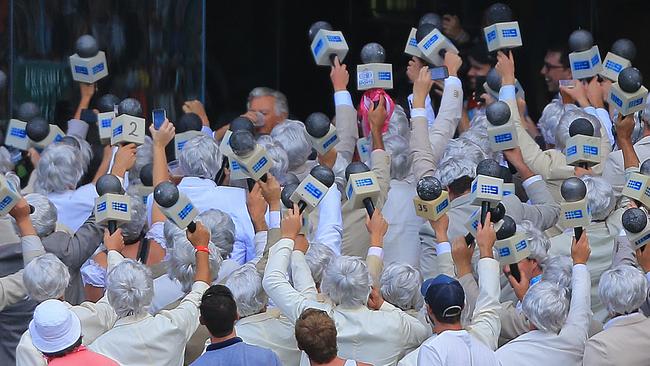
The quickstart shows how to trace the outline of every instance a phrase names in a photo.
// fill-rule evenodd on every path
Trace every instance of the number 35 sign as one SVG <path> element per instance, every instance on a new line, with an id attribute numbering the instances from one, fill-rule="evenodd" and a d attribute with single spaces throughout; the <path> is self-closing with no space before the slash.
<path id="1" fill-rule="evenodd" d="M 134 143 L 140 145 L 144 143 L 145 131 L 145 119 L 125 114 L 123 114 L 113 119 L 112 124 L 111 145 Z"/>

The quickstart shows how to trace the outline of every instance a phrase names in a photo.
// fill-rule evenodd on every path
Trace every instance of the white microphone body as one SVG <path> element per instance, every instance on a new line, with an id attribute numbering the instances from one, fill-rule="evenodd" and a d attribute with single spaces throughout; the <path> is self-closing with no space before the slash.
<path id="1" fill-rule="evenodd" d="M 516 98 L 521 98 L 525 99 L 525 92 L 519 81 L 515 78 L 515 88 Z M 484 82 L 483 85 L 485 91 L 498 101 L 499 97 L 499 92 L 498 90 L 496 91 L 490 88 L 487 82 Z"/>
<path id="2" fill-rule="evenodd" d="M 458 54 L 458 50 L 448 38 L 446 37 L 436 28 L 426 36 L 418 43 L 418 47 L 422 54 L 422 58 L 423 58 L 430 63 L 436 66 L 440 66 L 444 65 L 444 57 L 439 54 L 441 50 Z"/>
<path id="3" fill-rule="evenodd" d="M 646 87 L 642 86 L 635 93 L 627 93 L 621 89 L 618 83 L 614 83 L 610 89 L 609 101 L 614 104 L 617 110 L 623 115 L 628 115 L 644 109 L 646 102 L 648 91 Z"/>
<path id="4" fill-rule="evenodd" d="M 634 233 L 624 229 L 626 233 L 626 236 L 635 249 L 639 249 L 650 243 L 650 219 L 647 220 L 645 228 L 639 233 Z"/>
<path id="5" fill-rule="evenodd" d="M 406 44 L 404 49 L 404 53 L 413 56 L 420 58 L 424 58 L 423 54 L 422 53 L 418 47 L 418 43 L 416 37 L 417 29 L 415 28 L 411 28 Z"/>
<path id="6" fill-rule="evenodd" d="M 310 174 L 308 174 L 294 191 L 290 197 L 290 200 L 296 204 L 302 201 L 306 204 L 305 208 L 305 212 L 309 213 L 315 209 L 330 189 Z"/>
<path id="7" fill-rule="evenodd" d="M 371 156 L 371 146 L 369 138 L 366 137 L 362 137 L 357 140 L 357 149 L 360 159 L 362 162 L 366 162 L 370 160 Z"/>
<path id="8" fill-rule="evenodd" d="M 141 184 L 140 183 L 137 187 L 137 191 L 139 196 L 142 197 L 142 200 L 145 205 L 147 205 L 149 195 L 153 193 L 155 187 L 151 186 L 145 186 Z"/>
<path id="9" fill-rule="evenodd" d="M 393 81 L 392 64 L 382 63 L 369 63 L 367 64 L 363 64 L 357 65 L 357 89 L 360 91 L 377 88 L 386 89 L 393 89 Z"/>
<path id="10" fill-rule="evenodd" d="M 4 175 L 0 174 L 0 216 L 3 216 L 9 213 L 14 206 L 20 201 L 21 197 L 20 191 L 20 187 L 15 187 Z"/>
<path id="11" fill-rule="evenodd" d="M 568 138 L 566 144 L 566 159 L 568 165 L 577 166 L 584 163 L 590 165 L 595 165 L 601 162 L 600 149 L 600 138 L 591 136 L 581 135 L 575 135 Z"/>
<path id="12" fill-rule="evenodd" d="M 503 190 L 503 194 L 504 198 L 506 196 L 515 194 L 515 187 L 514 183 L 503 183 L 502 190 Z"/>
<path id="13" fill-rule="evenodd" d="M 642 203 L 646 207 L 650 207 L 650 176 L 643 175 L 637 172 L 632 172 L 627 179 L 625 186 L 623 187 L 622 194 L 627 197 L 634 199 Z"/>
<path id="14" fill-rule="evenodd" d="M 522 46 L 521 32 L 517 21 L 508 22 L 496 23 L 483 29 L 488 51 L 491 52 L 498 50 L 513 48 Z"/>
<path id="15" fill-rule="evenodd" d="M 110 142 L 112 135 L 112 122 L 115 117 L 115 112 L 104 112 L 104 113 L 98 113 L 97 120 L 100 140 L 104 143 Z"/>
<path id="16" fill-rule="evenodd" d="M 443 190 L 440 196 L 435 199 L 430 201 L 426 201 L 422 199 L 416 195 L 413 199 L 416 215 L 424 218 L 427 220 L 431 220 L 436 221 L 448 211 L 450 207 L 449 203 L 448 192 Z"/>
<path id="17" fill-rule="evenodd" d="M 329 129 L 326 135 L 322 137 L 318 138 L 307 134 L 307 136 L 315 150 L 321 155 L 324 155 L 334 147 L 339 141 L 335 125 L 330 124 Z"/>
<path id="18" fill-rule="evenodd" d="M 145 119 L 143 118 L 132 116 L 125 113 L 114 118 L 112 124 L 111 145 L 135 143 L 133 144 L 140 145 L 144 144 L 145 134 Z"/>
<path id="19" fill-rule="evenodd" d="M 30 140 L 26 133 L 26 129 L 27 123 L 17 119 L 10 119 L 7 129 L 5 140 L 5 145 L 9 146 L 25 151 L 30 148 Z"/>
<path id="20" fill-rule="evenodd" d="M 108 76 L 108 69 L 105 54 L 103 51 L 99 51 L 95 56 L 87 58 L 83 58 L 76 54 L 69 57 L 70 64 L 73 80 L 80 82 L 92 84 L 105 77 Z"/>
<path id="21" fill-rule="evenodd" d="M 560 205 L 560 214 L 558 223 L 564 228 L 587 227 L 591 221 L 591 216 L 587 207 L 587 202 L 585 198 L 581 200 L 573 202 L 562 202 Z"/>
<path id="22" fill-rule="evenodd" d="M 472 236 L 476 238 L 477 231 L 481 216 L 481 209 L 476 209 L 464 224 L 465 227 Z M 504 222 L 503 220 L 499 220 L 498 222 L 494 224 L 494 228 L 495 232 L 499 230 Z"/>
<path id="23" fill-rule="evenodd" d="M 503 266 L 517 263 L 526 258 L 529 257 L 531 252 L 524 233 L 519 231 L 509 238 L 495 241 L 494 247 L 499 254 L 499 263 Z"/>
<path id="24" fill-rule="evenodd" d="M 626 68 L 631 66 L 633 64 L 628 60 L 611 52 L 608 52 L 605 59 L 603 61 L 603 66 L 602 71 L 598 74 L 614 82 L 618 81 L 618 76 L 621 71 Z"/>
<path id="25" fill-rule="evenodd" d="M 598 46 L 596 45 L 585 51 L 577 52 L 573 52 L 569 54 L 570 65 L 573 79 L 586 79 L 598 75 L 602 70 L 602 64 L 599 52 Z"/>
<path id="26" fill-rule="evenodd" d="M 163 207 L 159 205 L 161 212 L 171 221 L 179 227 L 183 229 L 187 227 L 198 215 L 198 211 L 193 204 L 185 194 L 179 192 L 179 196 L 178 200 L 175 204 L 168 208 Z"/>
<path id="27" fill-rule="evenodd" d="M 470 201 L 471 205 L 481 206 L 482 202 L 488 202 L 495 207 L 503 198 L 503 179 L 482 175 L 478 175 L 473 181 L 471 186 Z"/>
<path id="28" fill-rule="evenodd" d="M 363 201 L 364 199 L 369 198 L 375 203 L 376 203 L 381 191 L 375 173 L 371 171 L 359 173 L 350 174 L 346 188 L 346 194 L 349 201 L 345 204 L 352 205 L 352 209 L 360 209 L 365 207 Z"/>
<path id="29" fill-rule="evenodd" d="M 245 156 L 241 156 L 233 155 L 233 159 L 238 163 L 242 171 L 247 174 L 248 177 L 253 179 L 256 181 L 261 179 L 270 169 L 273 165 L 273 160 L 268 155 L 265 148 L 258 144 L 256 144 L 254 150 Z"/>
<path id="30" fill-rule="evenodd" d="M 331 55 L 337 55 L 341 63 L 349 51 L 348 45 L 341 31 L 332 31 L 324 29 L 320 29 L 312 41 L 310 48 L 312 55 L 317 65 L 324 66 L 331 66 L 332 64 Z"/>
<path id="31" fill-rule="evenodd" d="M 174 139 L 175 155 L 177 159 L 180 155 L 181 151 L 182 151 L 184 146 L 188 141 L 197 136 L 204 135 L 201 131 L 190 130 L 185 132 L 181 133 L 175 135 Z"/>
<path id="32" fill-rule="evenodd" d="M 502 125 L 498 126 L 493 125 L 488 123 L 487 129 L 488 137 L 490 142 L 490 146 L 493 151 L 500 151 L 512 149 L 519 146 L 517 132 L 514 122 L 511 120 L 506 123 Z"/>
<path id="33" fill-rule="evenodd" d="M 98 224 L 104 223 L 109 221 L 126 222 L 131 220 L 131 213 L 130 209 L 131 205 L 130 197 L 125 195 L 112 193 L 107 193 L 96 198 L 94 211 L 95 219 Z"/>

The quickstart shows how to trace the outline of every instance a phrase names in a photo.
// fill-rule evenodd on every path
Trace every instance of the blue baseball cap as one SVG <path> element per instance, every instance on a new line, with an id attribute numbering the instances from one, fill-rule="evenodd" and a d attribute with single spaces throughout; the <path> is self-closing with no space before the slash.
<path id="1" fill-rule="evenodd" d="M 436 277 L 424 281 L 421 287 L 421 292 L 426 301 L 433 313 L 438 319 L 449 318 L 459 316 L 464 306 L 465 300 L 465 296 L 463 288 L 457 280 L 444 274 L 441 274 Z"/>

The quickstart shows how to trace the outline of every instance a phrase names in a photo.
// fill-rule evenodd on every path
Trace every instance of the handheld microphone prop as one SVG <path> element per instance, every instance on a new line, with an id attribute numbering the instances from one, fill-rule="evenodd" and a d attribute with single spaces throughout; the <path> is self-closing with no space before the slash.
<path id="1" fill-rule="evenodd" d="M 51 124 L 41 117 L 36 117 L 26 123 L 26 134 L 29 138 L 31 145 L 42 150 L 52 143 L 60 141 L 65 135 L 65 134 L 58 126 Z"/>
<path id="2" fill-rule="evenodd" d="M 27 127 L 27 123 L 40 115 L 40 109 L 34 102 L 25 102 L 19 106 L 16 112 L 16 118 L 11 118 L 7 127 L 7 132 L 5 138 L 5 145 L 13 147 L 17 149 L 25 151 L 29 149 L 31 145 L 26 129 Z"/>
<path id="3" fill-rule="evenodd" d="M 16 187 L 13 183 L 4 176 L 4 174 L 0 174 L 0 216 L 8 214 L 19 201 L 22 197 L 20 191 L 20 187 Z M 30 214 L 34 212 L 34 207 L 30 205 Z"/>
<path id="4" fill-rule="evenodd" d="M 501 177 L 503 181 L 503 197 L 515 194 L 515 186 L 513 182 L 513 174 L 516 173 L 516 169 L 509 164 L 509 167 L 501 166 Z"/>
<path id="5" fill-rule="evenodd" d="M 120 101 L 118 97 L 112 94 L 106 94 L 98 99 L 97 107 L 100 113 L 97 116 L 98 127 L 100 140 L 105 144 L 109 143 L 112 135 L 112 122 L 116 115 L 115 108 L 119 103 Z"/>
<path id="6" fill-rule="evenodd" d="M 195 231 L 196 227 L 194 220 L 198 215 L 198 211 L 194 206 L 187 196 L 179 192 L 178 188 L 172 182 L 162 182 L 155 187 L 154 192 L 154 199 L 164 215 L 181 229 L 186 228 L 192 233 Z"/>
<path id="7" fill-rule="evenodd" d="M 425 176 L 419 180 L 416 187 L 417 197 L 413 198 L 415 209 L 417 215 L 426 219 L 436 221 L 449 210 L 449 205 L 448 192 L 443 190 L 440 182 L 437 178 L 430 176 Z"/>
<path id="8" fill-rule="evenodd" d="M 299 186 L 300 182 L 293 182 L 285 185 L 281 193 L 281 200 L 284 207 L 282 211 L 283 216 L 291 210 L 293 209 L 294 201 L 292 201 L 291 197 Z M 308 206 L 307 202 L 301 201 L 296 204 L 299 206 L 299 211 L 302 216 L 302 223 L 300 231 L 300 234 L 306 236 L 308 233 L 308 215 L 303 213 Z"/>
<path id="9" fill-rule="evenodd" d="M 511 120 L 511 113 L 510 108 L 507 103 L 501 101 L 497 101 L 486 107 L 486 116 L 489 122 L 487 129 L 488 137 L 490 142 L 490 146 L 493 151 L 500 151 L 512 149 L 518 146 L 518 138 L 516 128 L 514 124 Z"/>
<path id="10" fill-rule="evenodd" d="M 495 160 L 489 159 L 485 159 L 479 163 L 476 169 L 477 176 L 473 181 L 471 186 L 470 201 L 471 205 L 481 206 L 481 223 L 485 225 L 485 219 L 491 205 L 496 205 L 503 199 L 503 181 L 501 178 L 501 166 Z"/>
<path id="11" fill-rule="evenodd" d="M 316 111 L 308 116 L 305 121 L 305 126 L 308 136 L 307 136 L 315 149 L 320 155 L 324 155 L 334 147 L 339 142 L 335 126 L 330 123 L 330 119 L 324 114 Z"/>
<path id="12" fill-rule="evenodd" d="M 646 207 L 650 207 L 650 158 L 641 164 L 640 171 L 630 173 L 627 179 L 625 186 L 623 187 L 622 194 L 625 196 L 635 200 Z"/>
<path id="13" fill-rule="evenodd" d="M 636 55 L 637 51 L 635 45 L 631 40 L 623 38 L 618 40 L 613 44 L 610 52 L 608 52 L 603 62 L 603 70 L 598 74 L 612 81 L 617 81 L 619 73 L 624 69 L 632 66 L 632 62 Z"/>
<path id="14" fill-rule="evenodd" d="M 470 246 L 474 242 L 480 220 L 481 209 L 476 209 L 469 218 L 464 224 L 468 231 L 468 232 L 465 236 L 466 245 Z M 490 209 L 491 216 L 490 222 L 495 224 L 494 230 L 499 230 L 499 229 L 503 223 L 503 219 L 506 213 L 504 204 L 500 202 L 494 207 Z"/>
<path id="15" fill-rule="evenodd" d="M 644 250 L 646 244 L 650 243 L 650 221 L 645 211 L 638 208 L 629 208 L 622 214 L 622 223 L 629 241 L 634 245 L 635 249 L 639 249 Z"/>
<path id="16" fill-rule="evenodd" d="M 487 46 L 489 52 L 500 50 L 513 48 L 522 46 L 522 40 L 518 22 L 513 20 L 512 10 L 506 5 L 502 3 L 495 3 L 488 8 L 486 12 L 486 18 L 489 25 L 483 29 L 485 39 Z"/>
<path id="17" fill-rule="evenodd" d="M 522 232 L 516 232 L 516 225 L 513 219 L 506 215 L 503 220 L 503 223 L 496 233 L 497 240 L 494 245 L 495 248 L 499 254 L 499 261 L 501 265 L 509 265 L 511 275 L 519 282 L 521 279 L 521 275 L 517 263 L 530 256 L 530 249 L 525 236 Z"/>
<path id="18" fill-rule="evenodd" d="M 416 37 L 417 32 L 417 28 L 411 28 L 405 47 L 404 52 L 409 55 L 417 57 L 421 59 L 424 58 L 422 53 L 418 47 L 418 41 Z M 426 13 L 419 19 L 418 28 L 424 24 L 431 24 L 435 28 L 440 29 L 442 25 L 442 19 L 439 14 L 433 13 Z"/>
<path id="19" fill-rule="evenodd" d="M 588 226 L 592 220 L 587 205 L 586 197 L 587 189 L 585 183 L 577 177 L 572 177 L 565 180 L 562 184 L 560 189 L 561 195 L 566 202 L 560 203 L 560 212 L 559 223 L 562 227 L 567 228 L 573 227 L 576 240 L 579 240 L 582 234 L 584 226 Z"/>
<path id="20" fill-rule="evenodd" d="M 612 85 L 610 90 L 609 101 L 615 105 L 619 113 L 625 116 L 644 109 L 646 102 L 648 91 L 642 84 L 643 78 L 639 70 L 633 67 L 629 67 L 622 70 L 618 75 L 617 82 Z"/>
<path id="21" fill-rule="evenodd" d="M 598 46 L 593 45 L 594 40 L 592 34 L 588 31 L 580 29 L 573 32 L 570 36 L 568 42 L 571 53 L 569 55 L 570 65 L 573 78 L 581 80 L 586 79 L 590 79 L 602 71 L 602 64 L 599 52 Z"/>
<path id="22" fill-rule="evenodd" d="M 146 206 L 148 200 L 148 196 L 154 191 L 153 184 L 153 165 L 154 164 L 150 163 L 143 166 L 140 171 L 139 176 L 141 183 L 138 187 L 138 191 L 143 200 L 143 202 Z"/>
<path id="23" fill-rule="evenodd" d="M 133 144 L 140 145 L 144 144 L 145 130 L 145 119 L 141 117 L 143 114 L 140 102 L 132 98 L 128 98 L 121 101 L 118 106 L 118 116 L 114 118 L 112 124 L 111 145 L 135 143 Z"/>
<path id="24" fill-rule="evenodd" d="M 362 64 L 357 65 L 357 89 L 361 91 L 375 88 L 388 89 L 393 89 L 393 83 L 392 64 L 384 63 L 386 55 L 385 49 L 378 43 L 373 42 L 365 45 L 361 51 L 361 60 Z"/>
<path id="25" fill-rule="evenodd" d="M 69 61 L 72 73 L 73 80 L 91 84 L 107 76 L 108 76 L 108 68 L 104 51 L 100 51 L 96 39 L 90 35 L 82 35 L 76 42 L 76 53 L 69 57 Z"/>
<path id="26" fill-rule="evenodd" d="M 298 204 L 301 214 L 306 210 L 309 213 L 315 209 L 324 197 L 335 181 L 335 176 L 332 170 L 322 165 L 318 165 L 311 169 L 310 174 L 305 177 L 296 187 L 291 193 L 289 197 L 292 202 Z"/>
<path id="27" fill-rule="evenodd" d="M 491 68 L 486 77 L 486 80 L 483 84 L 485 91 L 489 93 L 494 99 L 499 100 L 499 92 L 501 88 L 502 84 L 501 76 L 495 68 Z M 521 98 L 525 99 L 525 93 L 523 88 L 517 79 L 515 79 L 515 88 L 516 98 Z"/>
<path id="28" fill-rule="evenodd" d="M 253 134 L 255 129 L 253 122 L 248 119 L 248 118 L 240 116 L 231 121 L 229 128 L 224 135 L 220 143 L 219 148 L 223 155 L 222 162 L 222 166 L 215 178 L 216 185 L 222 185 L 225 175 L 224 169 L 229 168 L 230 170 L 230 179 L 233 180 L 247 179 L 247 175 L 233 157 L 235 156 L 230 145 L 230 138 L 233 132 L 239 130 L 246 130 Z"/>
<path id="29" fill-rule="evenodd" d="M 201 118 L 196 114 L 191 112 L 184 114 L 179 118 L 174 139 L 175 156 L 178 158 L 185 144 L 194 137 L 202 135 L 201 128 L 202 130 L 202 123 Z"/>
<path id="30" fill-rule="evenodd" d="M 444 63 L 444 56 L 447 51 L 458 54 L 458 50 L 449 39 L 443 35 L 441 31 L 434 24 L 426 23 L 422 23 L 418 28 L 416 32 L 416 41 L 418 42 L 417 46 L 422 54 L 422 58 L 429 63 L 438 66 L 442 66 Z"/>
<path id="31" fill-rule="evenodd" d="M 599 147 L 600 143 L 600 139 L 595 136 L 595 127 L 587 118 L 577 118 L 569 125 L 569 138 L 566 143 L 566 159 L 568 165 L 577 166 L 587 169 L 591 166 L 598 164 L 601 160 Z"/>
<path id="32" fill-rule="evenodd" d="M 99 178 L 96 184 L 96 191 L 99 196 L 95 200 L 94 214 L 97 223 L 102 223 L 107 222 L 109 231 L 112 235 L 117 229 L 117 223 L 131 221 L 130 202 L 130 198 L 124 195 L 122 186 L 119 179 L 115 175 L 106 174 Z"/>
<path id="33" fill-rule="evenodd" d="M 311 43 L 310 49 L 313 57 L 317 65 L 324 66 L 334 65 L 334 59 L 337 55 L 340 62 L 342 62 L 349 50 L 348 46 L 342 32 L 333 30 L 332 25 L 324 21 L 319 21 L 312 24 L 308 32 L 309 39 Z"/>
<path id="34" fill-rule="evenodd" d="M 244 129 L 233 132 L 230 138 L 230 146 L 233 152 L 233 158 L 238 163 L 241 168 L 253 181 L 261 180 L 266 183 L 266 174 L 273 165 L 273 160 L 268 156 L 265 148 L 255 142 L 254 135 L 249 131 Z"/>
<path id="35" fill-rule="evenodd" d="M 374 202 L 378 198 L 381 191 L 375 173 L 371 171 L 366 164 L 359 162 L 353 162 L 345 169 L 345 174 L 347 182 L 346 193 L 348 200 L 347 204 L 352 205 L 353 209 L 365 208 L 371 218 L 375 209 Z"/>

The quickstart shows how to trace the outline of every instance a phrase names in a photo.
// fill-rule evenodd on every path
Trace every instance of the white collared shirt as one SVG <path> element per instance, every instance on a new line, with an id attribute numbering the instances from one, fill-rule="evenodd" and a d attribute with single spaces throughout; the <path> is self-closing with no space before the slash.
<path id="1" fill-rule="evenodd" d="M 57 207 L 57 221 L 65 225 L 74 232 L 78 230 L 90 216 L 93 212 L 95 204 L 95 199 L 98 195 L 94 184 L 90 183 L 80 187 L 75 190 L 69 190 L 62 192 L 51 192 L 47 194 L 47 198 Z"/>

